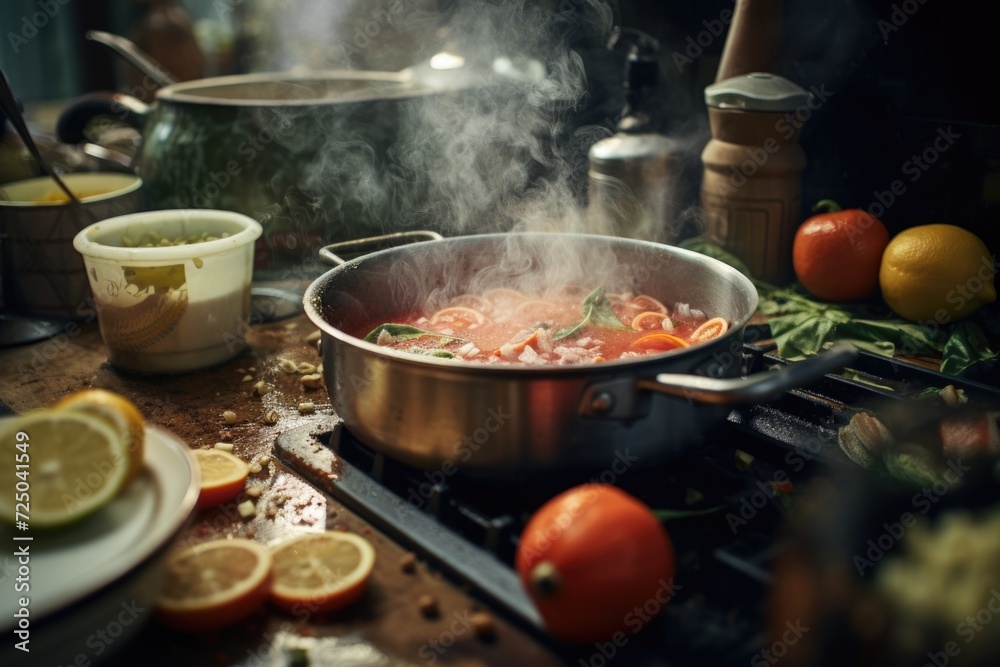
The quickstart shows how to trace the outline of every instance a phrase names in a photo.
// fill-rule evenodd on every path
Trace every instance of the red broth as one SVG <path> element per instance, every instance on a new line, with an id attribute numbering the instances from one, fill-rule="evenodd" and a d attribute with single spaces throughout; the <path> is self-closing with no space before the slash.
<path id="1" fill-rule="evenodd" d="M 420 354 L 479 363 L 519 365 L 558 365 L 590 363 L 660 354 L 710 340 L 725 333 L 729 323 L 721 318 L 713 318 L 684 304 L 674 304 L 670 307 L 647 295 L 621 294 L 601 294 L 594 303 L 599 304 L 604 317 L 570 332 L 583 319 L 586 291 L 579 289 L 566 290 L 555 296 L 535 297 L 502 287 L 479 294 L 465 294 L 455 298 L 444 308 L 431 312 L 411 312 L 372 331 L 356 332 L 358 336 L 385 347 Z"/>

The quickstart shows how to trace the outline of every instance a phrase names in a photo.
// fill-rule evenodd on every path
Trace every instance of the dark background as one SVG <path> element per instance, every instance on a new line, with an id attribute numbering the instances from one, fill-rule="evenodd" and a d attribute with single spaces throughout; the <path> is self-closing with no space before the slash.
<path id="1" fill-rule="evenodd" d="M 801 140 L 808 162 L 802 181 L 805 206 L 830 196 L 846 207 L 867 207 L 897 179 L 904 181 L 907 190 L 882 214 L 891 234 L 918 223 L 949 222 L 974 230 L 996 251 L 1000 245 L 1000 103 L 994 89 L 998 82 L 997 49 L 1000 38 L 1000 11 L 995 3 L 937 0 L 904 2 L 883 0 L 784 0 L 784 42 L 779 73 L 807 89 L 822 86 L 835 94 L 805 124 Z M 660 39 L 666 56 L 687 46 L 687 39 L 706 29 L 702 22 L 714 19 L 733 4 L 724 0 L 690 3 L 626 1 L 621 4 L 622 24 L 644 29 Z M 668 56 L 661 59 L 665 89 L 660 94 L 668 111 L 665 128 L 678 127 L 704 116 L 703 87 L 713 81 L 723 42 L 721 38 L 704 48 L 706 53 L 681 75 Z M 940 128 L 950 128 L 961 137 L 914 182 L 902 165 L 931 145 Z M 912 10 L 899 29 L 884 34 L 879 19 L 889 22 L 895 7 Z"/>
<path id="2" fill-rule="evenodd" d="M 781 57 L 777 72 L 807 89 L 821 86 L 835 94 L 805 125 L 801 140 L 809 163 L 803 176 L 804 206 L 830 196 L 846 207 L 867 207 L 898 178 L 908 188 L 882 216 L 891 233 L 927 222 L 952 222 L 977 232 L 995 252 L 1000 246 L 1000 113 L 994 89 L 998 81 L 997 48 L 1000 37 L 998 4 L 963 0 L 784 0 Z M 685 197 L 696 204 L 699 150 L 709 138 L 703 88 L 713 82 L 726 34 L 713 38 L 681 72 L 672 55 L 681 52 L 726 10 L 733 8 L 733 0 L 670 2 L 662 0 L 610 0 L 618 25 L 645 31 L 661 41 L 661 82 L 652 104 L 657 130 L 690 140 L 692 160 Z M 83 39 L 86 29 L 99 28 L 127 34 L 149 9 L 151 3 L 138 0 L 71 0 L 20 56 L 14 58 L 5 36 L 0 61 L 24 99 L 68 98 L 86 91 L 127 87 L 122 66 L 101 46 Z M 232 30 L 225 60 L 210 61 L 212 74 L 286 67 L 299 56 L 265 55 L 267 45 L 246 25 L 261 25 L 295 10 L 316 13 L 351 4 L 340 0 L 217 0 L 213 2 L 177 2 L 196 22 L 228 21 Z M 612 127 L 622 105 L 623 52 L 613 54 L 578 27 L 566 22 L 563 27 L 586 62 L 590 95 L 570 120 L 574 125 L 601 124 Z M 386 43 L 409 40 L 407 55 L 381 53 L 373 47 L 349 64 L 356 67 L 389 68 L 437 47 L 433 41 L 387 30 L 378 38 Z M 941 128 L 950 128 L 961 137 L 914 183 L 903 164 L 930 146 Z M 463 0 L 361 0 L 358 12 L 400 1 L 408 12 L 418 10 L 447 17 Z M 530 0 L 534 3 L 586 23 L 588 0 Z M 3 35 L 18 28 L 18 17 L 38 9 L 32 0 L 15 0 L 0 13 Z M 884 34 L 878 20 L 890 22 L 895 8 L 907 19 L 898 29 Z M 351 36 L 318 31 L 319 40 L 332 44 Z"/>

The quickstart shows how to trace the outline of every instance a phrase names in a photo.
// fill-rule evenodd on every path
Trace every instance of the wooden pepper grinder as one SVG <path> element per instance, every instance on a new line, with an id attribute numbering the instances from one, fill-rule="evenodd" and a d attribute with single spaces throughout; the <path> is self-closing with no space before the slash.
<path id="1" fill-rule="evenodd" d="M 149 10 L 143 18 L 133 29 L 130 36 L 133 41 L 179 80 L 183 81 L 203 78 L 205 69 L 205 57 L 196 39 L 191 18 L 183 8 L 177 6 L 174 0 L 151 0 Z M 129 92 L 148 101 L 152 100 L 155 87 L 139 72 L 131 70 Z"/>
<path id="2" fill-rule="evenodd" d="M 783 42 L 782 0 L 737 0 L 715 80 L 719 82 L 741 75 L 756 72 L 778 73 Z"/>

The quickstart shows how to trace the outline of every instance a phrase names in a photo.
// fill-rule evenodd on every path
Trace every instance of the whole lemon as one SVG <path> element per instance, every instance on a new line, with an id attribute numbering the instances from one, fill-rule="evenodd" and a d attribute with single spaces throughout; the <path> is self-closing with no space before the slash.
<path id="1" fill-rule="evenodd" d="M 996 301 L 994 282 L 995 272 L 993 258 L 984 243 L 974 234 L 960 227 L 947 224 L 928 224 L 907 229 L 893 238 L 885 249 L 880 266 L 879 281 L 883 297 L 890 308 L 900 316 L 915 322 L 928 322 L 934 320 L 941 324 L 961 319 L 971 314 L 981 306 Z"/>

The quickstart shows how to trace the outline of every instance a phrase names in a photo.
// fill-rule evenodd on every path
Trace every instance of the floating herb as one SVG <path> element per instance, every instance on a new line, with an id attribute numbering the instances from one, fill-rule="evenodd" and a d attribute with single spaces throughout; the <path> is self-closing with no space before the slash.
<path id="1" fill-rule="evenodd" d="M 620 321 L 611 308 L 605 296 L 605 290 L 602 285 L 587 295 L 582 304 L 583 319 L 574 326 L 561 329 L 553 336 L 553 340 L 561 340 L 573 335 L 589 323 L 602 328 L 617 329 L 623 330 L 628 328 Z"/>
<path id="2" fill-rule="evenodd" d="M 442 339 L 442 344 L 447 344 L 452 341 L 459 342 L 468 342 L 459 337 L 432 332 L 420 329 L 409 325 L 390 323 L 380 325 L 367 334 L 363 340 L 370 343 L 376 344 L 380 334 L 384 331 L 394 339 L 400 341 L 414 340 L 423 337 L 434 337 Z"/>

